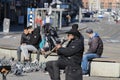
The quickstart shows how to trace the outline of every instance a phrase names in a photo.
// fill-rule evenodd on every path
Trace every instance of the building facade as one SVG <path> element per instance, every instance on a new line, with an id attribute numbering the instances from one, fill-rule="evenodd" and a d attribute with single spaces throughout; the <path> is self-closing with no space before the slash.
<path id="1" fill-rule="evenodd" d="M 4 18 L 9 18 L 12 25 L 13 24 L 18 24 L 19 22 L 19 18 L 23 18 L 22 21 L 23 19 L 23 23 L 22 24 L 26 23 L 25 19 L 27 18 L 24 16 L 27 16 L 27 8 L 30 7 L 37 7 L 37 3 L 38 5 L 40 0 L 0 0 L 0 22 L 1 26 Z"/>
<path id="2" fill-rule="evenodd" d="M 21 20 L 24 21 L 23 24 L 26 24 L 27 8 L 33 7 L 34 8 L 43 8 L 44 7 L 44 3 L 47 2 L 48 4 L 53 0 L 0 0 L 0 24 L 1 26 L 4 19 L 5 18 L 9 18 L 11 23 L 12 25 L 12 23 L 15 24 L 19 24 L 19 20 L 23 19 Z M 67 0 L 61 0 L 59 1 L 65 2 L 69 1 Z M 80 1 L 82 4 L 81 0 Z"/>
<path id="3" fill-rule="evenodd" d="M 29 7 L 39 7 L 39 8 L 44 6 L 44 1 L 47 1 L 45 0 L 0 0 L 0 25 L 2 25 L 3 19 L 6 18 L 10 18 L 11 21 L 11 25 L 12 23 L 14 24 L 18 24 L 19 22 L 19 18 L 24 18 L 24 23 L 22 24 L 26 23 L 27 9 Z M 82 5 L 83 3 L 84 8 L 86 8 L 90 10 L 94 10 L 105 9 L 120 9 L 120 0 L 82 0 Z"/>
<path id="4" fill-rule="evenodd" d="M 120 0 L 101 0 L 101 6 L 99 6 L 103 9 L 107 9 L 105 8 L 112 9 L 120 9 Z"/>
<path id="5" fill-rule="evenodd" d="M 85 9 L 86 8 L 90 10 L 94 10 L 99 9 L 97 10 L 102 9 L 112 9 L 117 10 L 115 9 L 120 9 L 120 0 L 82 0 L 82 1 Z"/>

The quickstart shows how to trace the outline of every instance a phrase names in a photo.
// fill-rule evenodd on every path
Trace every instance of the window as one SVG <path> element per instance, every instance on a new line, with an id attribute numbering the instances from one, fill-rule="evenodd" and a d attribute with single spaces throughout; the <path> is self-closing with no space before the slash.
<path id="1" fill-rule="evenodd" d="M 116 4 L 116 8 L 120 8 L 120 2 L 119 2 L 117 3 Z"/>
<path id="2" fill-rule="evenodd" d="M 86 2 L 86 8 L 88 8 L 88 2 Z"/>
<path id="3" fill-rule="evenodd" d="M 112 2 L 109 2 L 108 4 L 108 8 L 111 9 L 112 7 Z"/>
<path id="4" fill-rule="evenodd" d="M 101 2 L 101 9 L 104 9 L 104 2 Z"/>

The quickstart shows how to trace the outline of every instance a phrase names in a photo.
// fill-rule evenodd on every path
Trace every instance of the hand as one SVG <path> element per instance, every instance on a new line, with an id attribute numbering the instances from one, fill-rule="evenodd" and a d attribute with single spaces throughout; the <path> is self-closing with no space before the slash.
<path id="1" fill-rule="evenodd" d="M 26 45 L 26 43 L 22 43 L 22 45 Z"/>
<path id="2" fill-rule="evenodd" d="M 65 16 L 69 19 L 71 19 L 71 16 L 69 15 Z"/>
<path id="3" fill-rule="evenodd" d="M 56 47 L 56 49 L 58 49 L 62 47 L 60 44 L 57 44 Z"/>
<path id="4" fill-rule="evenodd" d="M 46 51 L 42 48 L 41 47 L 41 51 L 45 52 Z"/>
<path id="5" fill-rule="evenodd" d="M 45 50 L 43 49 L 41 49 L 41 54 L 44 55 L 45 54 Z"/>

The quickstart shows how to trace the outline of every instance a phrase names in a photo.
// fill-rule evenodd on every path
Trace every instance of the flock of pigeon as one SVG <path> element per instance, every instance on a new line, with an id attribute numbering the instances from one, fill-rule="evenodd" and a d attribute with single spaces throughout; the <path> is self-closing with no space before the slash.
<path id="1" fill-rule="evenodd" d="M 33 63 L 31 62 L 19 62 L 15 60 L 14 59 L 14 58 L 7 59 L 6 57 L 2 57 L 4 58 L 0 59 L 0 66 L 4 66 L 2 67 L 7 66 L 9 66 L 11 69 L 9 73 L 11 73 L 15 75 L 23 75 L 21 74 L 26 73 L 35 72 L 40 70 L 44 71 L 45 67 L 45 63 L 41 63 L 37 62 L 37 61 Z"/>

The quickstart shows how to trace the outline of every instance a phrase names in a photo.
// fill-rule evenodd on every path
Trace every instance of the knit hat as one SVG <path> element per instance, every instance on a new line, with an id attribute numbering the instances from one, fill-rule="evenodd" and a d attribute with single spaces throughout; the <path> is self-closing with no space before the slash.
<path id="1" fill-rule="evenodd" d="M 93 33 L 93 30 L 89 28 L 90 29 L 85 30 L 87 31 L 85 32 L 90 34 Z"/>
<path id="2" fill-rule="evenodd" d="M 72 27 L 72 29 L 77 30 L 78 28 L 78 24 L 73 24 Z"/>

